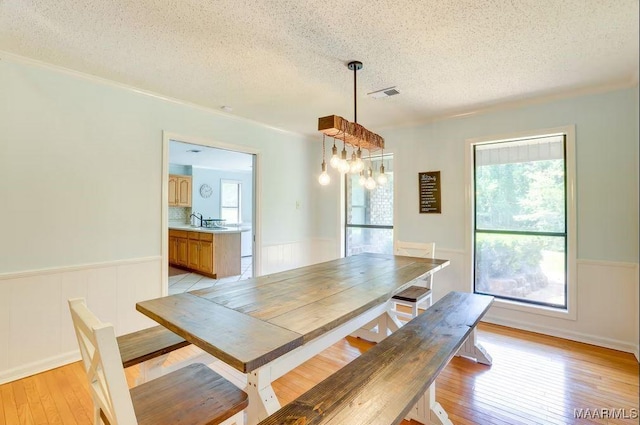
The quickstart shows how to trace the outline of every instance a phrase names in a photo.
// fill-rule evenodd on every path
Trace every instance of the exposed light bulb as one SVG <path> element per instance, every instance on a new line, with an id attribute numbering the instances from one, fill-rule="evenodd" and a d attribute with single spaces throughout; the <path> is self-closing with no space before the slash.
<path id="1" fill-rule="evenodd" d="M 378 177 L 377 176 L 377 181 L 379 185 L 384 185 L 387 183 L 388 179 L 385 173 L 384 166 L 385 165 L 381 164 L 380 169 L 380 173 Z"/>
<path id="2" fill-rule="evenodd" d="M 359 146 L 358 149 L 356 157 L 356 165 L 358 172 L 360 172 L 364 170 L 364 161 L 362 161 L 362 152 Z"/>
<path id="3" fill-rule="evenodd" d="M 350 164 L 350 173 L 355 174 L 359 173 L 360 170 L 357 167 L 357 158 L 355 152 L 352 152 Z"/>
<path id="4" fill-rule="evenodd" d="M 347 152 L 345 147 L 343 145 L 343 149 L 341 152 L 341 157 L 337 168 L 340 173 L 344 174 L 348 173 L 350 169 L 350 165 L 347 159 Z"/>
<path id="5" fill-rule="evenodd" d="M 349 172 L 350 170 L 350 166 L 349 162 L 345 159 L 341 159 L 339 164 L 338 167 L 338 171 L 343 174 L 345 174 Z"/>
<path id="6" fill-rule="evenodd" d="M 332 156 L 330 160 L 330 166 L 335 169 L 337 169 L 340 162 L 340 157 L 339 157 L 337 152 L 337 148 L 334 143 L 334 145 L 332 148 Z"/>
<path id="7" fill-rule="evenodd" d="M 318 179 L 319 183 L 324 186 L 328 185 L 330 182 L 330 178 L 329 174 L 325 171 L 324 171 L 319 175 Z"/>
<path id="8" fill-rule="evenodd" d="M 360 171 L 360 174 L 358 182 L 360 186 L 364 186 L 366 181 L 366 178 L 364 174 L 364 171 Z"/>
<path id="9" fill-rule="evenodd" d="M 376 185 L 376 183 L 373 177 L 369 176 L 366 180 L 365 184 L 365 188 L 369 190 L 371 190 L 375 189 Z"/>
<path id="10" fill-rule="evenodd" d="M 324 186 L 329 184 L 330 182 L 330 177 L 328 173 L 327 172 L 327 166 L 325 161 L 323 159 L 322 166 L 322 173 L 319 175 L 318 180 L 319 184 Z"/>

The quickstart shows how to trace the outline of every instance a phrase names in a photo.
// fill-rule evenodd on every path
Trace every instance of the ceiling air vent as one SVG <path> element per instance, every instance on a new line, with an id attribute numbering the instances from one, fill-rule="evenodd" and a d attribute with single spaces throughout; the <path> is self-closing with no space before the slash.
<path id="1" fill-rule="evenodd" d="M 400 94 L 400 93 L 395 86 L 391 87 L 375 91 L 367 94 L 367 95 L 372 97 L 375 99 L 384 98 Z"/>

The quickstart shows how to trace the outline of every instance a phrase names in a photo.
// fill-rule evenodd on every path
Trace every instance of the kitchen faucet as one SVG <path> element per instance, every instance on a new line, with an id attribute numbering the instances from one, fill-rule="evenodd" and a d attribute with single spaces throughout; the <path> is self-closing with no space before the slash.
<path id="1" fill-rule="evenodd" d="M 201 213 L 198 217 L 198 213 L 195 212 L 191 214 L 189 218 L 194 217 L 200 221 L 199 227 L 202 227 L 203 223 L 203 216 Z"/>

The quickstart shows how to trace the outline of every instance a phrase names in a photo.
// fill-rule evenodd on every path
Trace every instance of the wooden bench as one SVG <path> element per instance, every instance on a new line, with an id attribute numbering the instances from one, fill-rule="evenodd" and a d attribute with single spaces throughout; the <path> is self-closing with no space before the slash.
<path id="1" fill-rule="evenodd" d="M 392 300 L 401 304 L 405 304 L 411 308 L 411 313 L 405 313 L 398 310 L 397 305 L 394 309 L 394 313 L 396 317 L 402 318 L 407 321 L 419 315 L 419 305 L 426 303 L 427 309 L 431 304 L 432 291 L 430 288 L 413 285 L 393 296 Z"/>
<path id="2" fill-rule="evenodd" d="M 93 402 L 94 424 L 129 425 L 170 425 L 179 423 L 194 425 L 242 425 L 244 421 L 244 410 L 248 404 L 247 394 L 203 364 L 193 364 L 179 369 L 153 380 L 129 389 L 126 381 L 113 326 L 102 322 L 87 308 L 84 298 L 69 299 L 69 306 L 85 373 L 86 373 Z"/>
<path id="3" fill-rule="evenodd" d="M 440 372 L 468 338 L 493 301 L 493 297 L 459 292 L 450 292 L 426 311 L 383 340 L 365 353 L 260 423 L 260 425 L 303 425 L 321 424 L 348 425 L 399 424 L 412 409 L 424 402 L 428 404 L 427 418 L 437 410 L 438 421 L 450 423 L 444 411 L 435 401 L 431 386 Z"/>
<path id="4" fill-rule="evenodd" d="M 117 341 L 124 368 L 130 367 L 154 358 L 162 356 L 180 348 L 191 344 L 173 332 L 160 325 L 117 337 Z"/>
<path id="5" fill-rule="evenodd" d="M 213 358 L 200 350 L 198 355 L 191 355 L 185 359 L 167 364 L 168 355 L 172 352 L 191 344 L 186 340 L 164 327 L 159 325 L 117 337 L 117 342 L 124 369 L 139 364 L 139 373 L 136 378 L 135 385 L 150 381 L 186 365 L 199 362 L 209 364 Z"/>

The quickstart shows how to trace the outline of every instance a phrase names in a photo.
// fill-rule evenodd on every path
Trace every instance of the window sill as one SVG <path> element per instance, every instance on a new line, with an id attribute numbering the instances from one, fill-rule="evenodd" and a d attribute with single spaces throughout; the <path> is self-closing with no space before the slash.
<path id="1" fill-rule="evenodd" d="M 566 309 L 535 305 L 528 304 L 510 300 L 506 300 L 495 298 L 493 306 L 498 308 L 518 311 L 530 314 L 552 317 L 573 321 L 577 320 L 577 316 L 575 312 L 575 308 L 570 307 Z"/>

